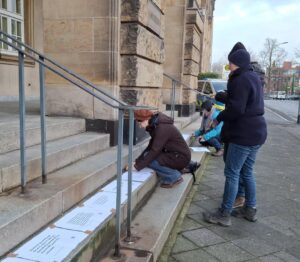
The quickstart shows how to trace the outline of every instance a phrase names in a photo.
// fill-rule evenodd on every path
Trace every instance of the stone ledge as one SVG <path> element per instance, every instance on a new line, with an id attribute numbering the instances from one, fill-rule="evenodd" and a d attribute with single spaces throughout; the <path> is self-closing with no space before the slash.
<path id="1" fill-rule="evenodd" d="M 200 33 L 203 33 L 204 31 L 204 24 L 201 17 L 200 16 L 197 10 L 189 9 L 188 9 L 186 13 L 186 23 L 189 24 L 194 24 L 196 26 Z"/>
<path id="2" fill-rule="evenodd" d="M 162 65 L 158 64 L 136 56 L 124 56 L 124 54 L 121 58 L 121 66 L 122 70 L 121 75 L 121 81 L 120 86 L 144 87 L 161 87 L 163 80 L 163 69 Z"/>
<path id="3" fill-rule="evenodd" d="M 149 59 L 154 61 L 158 63 L 164 63 L 164 43 L 162 39 L 158 37 L 142 26 L 136 23 L 123 23 L 121 26 L 121 54 L 129 54 L 141 56 Z"/>
<path id="4" fill-rule="evenodd" d="M 156 1 L 156 5 L 153 1 L 131 0 L 122 0 L 121 13 L 121 18 L 122 22 L 139 22 L 145 26 L 149 28 L 159 36 L 164 39 L 164 17 L 157 3 L 160 3 L 160 1 Z"/>

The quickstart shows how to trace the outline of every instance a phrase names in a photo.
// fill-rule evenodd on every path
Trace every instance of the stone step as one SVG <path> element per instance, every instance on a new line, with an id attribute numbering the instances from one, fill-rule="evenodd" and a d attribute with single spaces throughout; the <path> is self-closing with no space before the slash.
<path id="1" fill-rule="evenodd" d="M 193 183 L 193 179 L 191 175 L 187 174 L 183 176 L 184 182 L 171 189 L 165 189 L 157 187 L 145 206 L 142 207 L 132 222 L 132 233 L 137 242 L 128 244 L 124 239 L 121 244 L 122 247 L 121 252 L 123 257 L 119 260 L 112 259 L 112 251 L 108 256 L 98 261 L 105 262 L 121 261 L 124 262 L 156 262 L 167 240 L 177 218 L 180 212 Z M 205 153 L 192 153 L 192 160 L 203 163 L 205 158 Z"/>
<path id="2" fill-rule="evenodd" d="M 105 149 L 109 147 L 109 135 L 90 132 L 83 133 L 49 142 L 47 144 L 47 169 L 48 173 L 52 172 L 77 161 L 83 158 Z M 0 169 L 1 173 L 0 188 L 0 192 L 6 191 L 12 188 L 20 185 L 20 150 L 17 150 L 0 155 Z M 27 148 L 26 152 L 27 160 L 27 167 L 28 181 L 30 181 L 40 176 L 41 176 L 41 148 L 39 144 L 31 147 Z"/>
<path id="3" fill-rule="evenodd" d="M 81 201 L 86 197 L 100 188 L 114 177 L 116 173 L 116 168 L 117 148 L 114 147 L 86 158 L 52 173 L 48 177 L 47 184 L 41 184 L 41 177 L 27 184 L 28 193 L 22 196 L 19 189 L 11 190 L 8 195 L 4 195 L 0 197 L 0 208 L 1 212 L 0 221 L 0 235 L 7 240 L 1 243 L 0 248 L 0 257 L 53 220 Z M 144 142 L 134 148 L 134 157 L 140 154 L 144 148 Z M 123 155 L 123 164 L 127 160 L 128 152 L 127 147 L 124 146 Z M 137 197 L 140 201 L 141 196 L 137 192 Z M 151 185 L 156 182 L 152 180 L 149 185 Z"/>
<path id="4" fill-rule="evenodd" d="M 0 245 L 0 256 L 6 253 L 22 241 L 29 237 L 43 227 L 75 205 L 87 196 L 96 191 L 113 178 L 116 173 L 116 148 L 111 148 L 102 152 L 84 159 L 50 174 L 48 178 L 48 183 L 42 186 L 40 178 L 30 182 L 28 186 L 29 194 L 22 197 L 19 194 L 19 190 L 13 190 L 10 195 L 1 197 L 0 200 L 0 210 L 4 210 L 4 216 L 0 216 L 0 235 L 5 236 L 6 240 L 5 245 Z M 114 243 L 114 215 L 103 225 L 102 225 L 84 241 L 72 251 L 64 261 L 88 261 L 95 260 L 97 255 L 101 255 Z M 138 209 L 151 194 L 157 181 L 154 175 L 133 194 L 133 205 Z M 134 147 L 134 159 L 139 155 L 148 143 L 148 139 Z M 123 158 L 123 163 L 127 163 L 127 147 L 124 145 Z M 126 210 L 124 205 L 122 208 L 122 217 L 126 219 Z M 190 186 L 191 175 L 184 176 Z"/>
<path id="5" fill-rule="evenodd" d="M 200 116 L 199 112 L 195 112 L 195 113 L 188 117 L 175 117 L 174 121 L 174 125 L 179 129 L 181 130 L 188 126 L 191 123 L 195 122 L 196 120 L 198 121 L 200 120 L 197 120 Z"/>
<path id="6" fill-rule="evenodd" d="M 65 117 L 46 117 L 46 125 L 47 141 L 49 141 L 85 132 L 85 121 L 84 119 Z M 16 150 L 20 148 L 19 127 L 19 122 L 18 115 L 11 114 L 6 117 L 0 117 L 0 154 L 11 151 Z M 40 127 L 40 117 L 36 115 L 30 115 L 26 117 L 26 147 L 39 144 L 41 140 Z"/>
<path id="7" fill-rule="evenodd" d="M 171 110 L 167 110 L 163 112 L 164 114 L 171 117 L 172 111 Z M 174 117 L 178 117 L 178 111 L 174 111 Z"/>

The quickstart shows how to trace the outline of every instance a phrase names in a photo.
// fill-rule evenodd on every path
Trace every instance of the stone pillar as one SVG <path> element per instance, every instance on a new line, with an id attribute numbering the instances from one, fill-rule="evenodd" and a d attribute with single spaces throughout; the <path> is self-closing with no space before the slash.
<path id="1" fill-rule="evenodd" d="M 188 5 L 186 12 L 186 32 L 185 45 L 184 68 L 184 78 L 185 82 L 192 88 L 196 90 L 198 85 L 197 83 L 198 79 L 198 75 L 200 70 L 201 48 L 202 45 L 201 40 L 204 31 L 203 24 L 203 18 L 198 8 L 200 4 L 198 0 L 198 5 L 194 2 L 192 6 Z M 195 110 L 195 104 L 197 93 L 193 91 L 185 91 L 183 95 L 183 103 L 191 105 L 190 108 L 192 114 Z"/>
<path id="2" fill-rule="evenodd" d="M 161 90 L 163 78 L 164 46 L 163 37 L 164 39 L 164 15 L 161 1 L 147 0 L 122 0 L 121 5 L 121 58 L 121 71 L 120 94 L 121 98 L 126 102 L 133 105 L 147 105 L 156 107 L 161 110 L 162 102 L 162 95 Z"/>
<path id="3" fill-rule="evenodd" d="M 167 30 L 166 33 L 165 43 L 166 53 L 166 62 L 164 66 L 164 71 L 170 75 L 194 89 L 197 89 L 197 77 L 199 73 L 199 67 L 201 51 L 201 35 L 203 31 L 203 22 L 197 8 L 193 6 L 193 1 L 181 0 L 170 0 L 166 2 L 166 22 L 167 28 L 173 28 L 173 30 Z M 185 86 L 177 86 L 176 93 L 176 110 L 178 110 L 179 116 L 188 116 L 194 113 L 195 111 L 196 92 L 186 90 Z M 164 101 L 167 105 L 167 108 L 170 108 L 170 101 L 169 96 L 171 84 L 171 81 L 164 77 L 164 88 L 169 91 L 164 93 Z"/>
<path id="4" fill-rule="evenodd" d="M 213 31 L 213 15 L 215 4 L 215 0 L 205 0 L 201 1 L 201 6 L 202 10 L 205 10 L 204 23 L 204 27 L 203 34 L 201 39 L 202 45 L 201 51 L 201 55 L 200 72 L 210 72 L 211 70 L 212 49 Z"/>
<path id="5" fill-rule="evenodd" d="M 96 85 L 98 87 L 118 98 L 119 94 L 119 43 L 120 13 L 119 1 L 103 0 L 102 1 L 94 0 L 85 1 L 79 0 L 43 0 L 44 29 L 44 48 L 46 55 L 52 58 Z M 53 115 L 76 116 L 88 119 L 117 120 L 117 112 L 111 108 L 80 89 L 47 70 L 46 76 L 47 94 L 47 115 Z"/>

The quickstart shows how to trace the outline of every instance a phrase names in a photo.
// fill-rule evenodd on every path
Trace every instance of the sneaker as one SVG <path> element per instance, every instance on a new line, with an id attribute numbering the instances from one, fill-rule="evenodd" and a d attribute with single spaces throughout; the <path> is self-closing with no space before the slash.
<path id="1" fill-rule="evenodd" d="M 183 178 L 181 176 L 178 180 L 173 183 L 169 184 L 163 183 L 159 186 L 161 187 L 164 188 L 171 188 L 183 182 Z"/>
<path id="2" fill-rule="evenodd" d="M 256 216 L 257 211 L 256 208 L 246 207 L 245 206 L 243 207 L 237 208 L 232 211 L 231 215 L 238 218 L 244 218 L 249 221 L 252 222 L 256 222 L 257 220 L 257 214 Z"/>
<path id="3" fill-rule="evenodd" d="M 227 212 L 222 211 L 222 209 L 218 209 L 215 213 L 205 212 L 203 213 L 203 217 L 206 222 L 214 224 L 218 224 L 225 227 L 231 226 L 231 221 L 230 214 Z"/>
<path id="4" fill-rule="evenodd" d="M 240 196 L 236 198 L 233 206 L 233 209 L 240 207 L 243 207 L 245 203 L 245 197 L 241 196 Z"/>
<path id="5" fill-rule="evenodd" d="M 220 149 L 218 150 L 214 153 L 212 153 L 212 156 L 218 157 L 223 156 L 224 152 L 224 149 Z"/>

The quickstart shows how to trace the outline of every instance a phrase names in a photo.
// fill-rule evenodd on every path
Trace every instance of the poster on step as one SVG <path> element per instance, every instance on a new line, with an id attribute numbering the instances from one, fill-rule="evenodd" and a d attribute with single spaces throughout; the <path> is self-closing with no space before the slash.
<path id="1" fill-rule="evenodd" d="M 54 223 L 55 226 L 60 228 L 79 231 L 87 233 L 91 233 L 92 232 L 109 218 L 111 214 L 111 211 L 107 209 L 99 210 L 94 210 L 90 207 L 82 206 L 83 207 L 78 207 L 66 214 L 64 216 Z"/>
<path id="2" fill-rule="evenodd" d="M 84 202 L 83 205 L 83 206 L 92 208 L 94 210 L 100 212 L 112 212 L 115 210 L 116 204 L 116 193 L 110 192 L 98 192 L 89 199 Z M 121 204 L 124 204 L 127 199 L 127 198 L 123 199 L 122 198 Z"/>
<path id="3" fill-rule="evenodd" d="M 30 260 L 35 261 L 51 262 L 56 261 L 56 262 L 63 261 L 88 235 L 82 232 L 67 230 L 53 227 L 55 228 L 48 228 L 43 231 L 12 253 L 18 258 L 22 258 Z"/>
<path id="4" fill-rule="evenodd" d="M 194 152 L 211 152 L 208 148 L 204 147 L 190 147 L 190 149 Z"/>
<path id="5" fill-rule="evenodd" d="M 149 168 L 145 168 L 139 171 L 135 171 L 137 170 L 132 171 L 132 181 L 140 182 L 144 182 L 148 180 L 151 176 L 155 174 L 155 171 Z M 122 176 L 122 180 L 128 180 L 128 172 L 125 172 Z"/>

